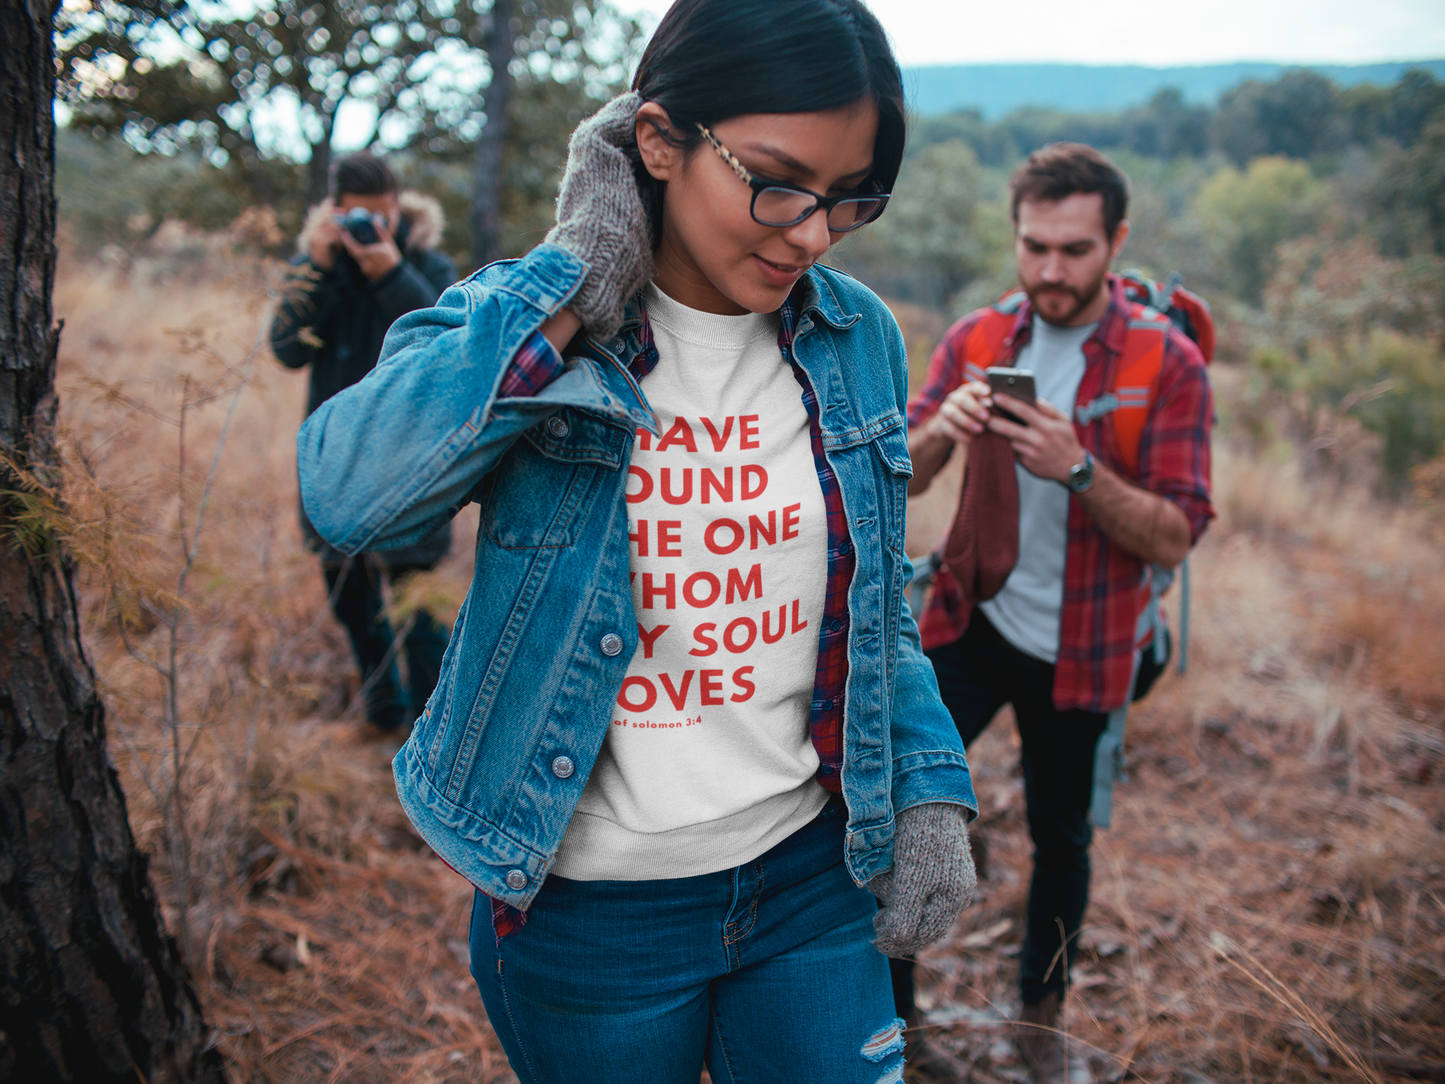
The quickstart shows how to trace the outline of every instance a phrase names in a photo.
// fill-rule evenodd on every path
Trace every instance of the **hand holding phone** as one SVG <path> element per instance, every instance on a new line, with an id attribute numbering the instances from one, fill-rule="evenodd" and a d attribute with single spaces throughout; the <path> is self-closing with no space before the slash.
<path id="1" fill-rule="evenodd" d="M 995 366 L 985 370 L 990 390 L 994 397 L 994 409 L 1002 416 L 1018 424 L 1028 424 L 1000 405 L 997 397 L 1001 395 L 1014 397 L 1032 406 L 1037 402 L 1035 378 L 1032 370 Z"/>

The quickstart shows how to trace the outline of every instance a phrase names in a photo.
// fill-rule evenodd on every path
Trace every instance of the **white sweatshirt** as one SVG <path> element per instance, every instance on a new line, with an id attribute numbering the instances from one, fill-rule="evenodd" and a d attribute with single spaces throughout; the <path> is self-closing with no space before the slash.
<path id="1" fill-rule="evenodd" d="M 814 778 L 819 762 L 808 730 L 827 577 L 827 525 L 800 387 L 777 344 L 777 315 L 724 316 L 691 310 L 649 286 L 645 301 L 660 359 L 641 386 L 663 429 L 661 439 L 637 432 L 628 487 L 632 588 L 641 640 L 613 710 L 612 725 L 557 856 L 554 873 L 577 880 L 642 880 L 692 876 L 742 865 L 768 850 L 818 815 L 828 796 Z"/>

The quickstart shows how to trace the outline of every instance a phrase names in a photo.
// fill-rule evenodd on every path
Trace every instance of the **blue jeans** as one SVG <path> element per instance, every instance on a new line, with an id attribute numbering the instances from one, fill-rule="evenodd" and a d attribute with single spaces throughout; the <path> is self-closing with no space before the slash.
<path id="1" fill-rule="evenodd" d="M 528 912 L 525 926 L 498 939 L 494 931 L 491 899 L 477 893 L 470 931 L 472 971 L 494 1028 L 522 1084 L 562 1082 L 696 1084 L 705 1060 L 715 1084 L 893 1084 L 902 1080 L 903 1023 L 894 1016 L 887 962 L 871 943 L 876 905 L 870 893 L 854 885 L 843 864 L 844 804 L 835 797 L 815 820 L 748 865 L 695 877 L 645 881 L 577 881 L 550 876 Z"/>

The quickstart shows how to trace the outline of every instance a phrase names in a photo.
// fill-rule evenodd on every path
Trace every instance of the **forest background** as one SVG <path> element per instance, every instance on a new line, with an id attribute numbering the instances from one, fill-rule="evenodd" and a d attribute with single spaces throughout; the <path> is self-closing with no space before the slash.
<path id="1" fill-rule="evenodd" d="M 1168 89 L 1130 109 L 1097 115 L 1030 107 L 990 121 L 975 109 L 915 118 L 906 164 L 887 215 L 831 257 L 887 298 L 905 329 L 915 381 L 948 323 L 1013 284 L 1006 176 L 1024 154 L 1050 140 L 1077 139 L 1106 149 L 1133 179 L 1132 233 L 1124 262 L 1161 278 L 1175 271 L 1212 303 L 1220 329 L 1216 479 L 1220 517 L 1196 557 L 1195 645 L 1188 676 L 1172 675 L 1136 714 L 1118 828 L 1104 834 L 1075 1022 L 1107 1078 L 1159 1081 L 1445 1079 L 1445 652 L 1445 453 L 1445 84 L 1419 70 L 1388 86 L 1351 86 L 1301 70 L 1239 84 L 1204 106 Z M 404 182 L 439 197 L 449 217 L 444 245 L 464 270 L 475 266 L 479 143 L 500 132 L 496 252 L 522 254 L 548 229 L 569 131 L 623 84 L 642 37 L 638 25 L 603 2 L 497 4 L 478 18 L 438 5 L 279 3 L 243 22 L 187 23 L 190 4 L 64 5 L 57 177 L 64 249 L 60 275 L 62 438 L 86 629 L 134 822 L 233 1078 L 251 1080 L 509 1080 L 465 969 L 466 887 L 426 852 L 397 808 L 383 751 L 354 744 L 359 698 L 344 640 L 327 616 L 321 580 L 294 527 L 294 445 L 306 378 L 269 366 L 263 336 L 280 273 L 346 102 L 364 97 Z M 925 963 L 922 1002 L 964 1080 L 1019 1079 L 1005 1030 L 1028 860 L 1010 735 L 995 725 L 972 754 L 991 851 L 982 899 Z M 453 614 L 470 580 L 466 545 L 445 566 L 390 602 L 399 626 L 420 603 Z M 511 77 L 502 126 L 488 122 L 489 74 L 500 57 Z M 918 506 L 912 548 L 924 547 L 938 509 Z M 491 11 L 511 13 L 500 50 Z"/>

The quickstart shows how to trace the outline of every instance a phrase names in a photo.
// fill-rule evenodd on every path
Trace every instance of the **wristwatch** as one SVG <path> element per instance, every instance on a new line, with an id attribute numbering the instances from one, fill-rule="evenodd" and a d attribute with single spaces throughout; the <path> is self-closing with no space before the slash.
<path id="1" fill-rule="evenodd" d="M 1088 490 L 1093 483 L 1095 475 L 1095 463 L 1094 458 L 1090 452 L 1086 450 L 1083 461 L 1071 468 L 1066 483 L 1067 487 L 1075 494 L 1080 494 Z"/>

